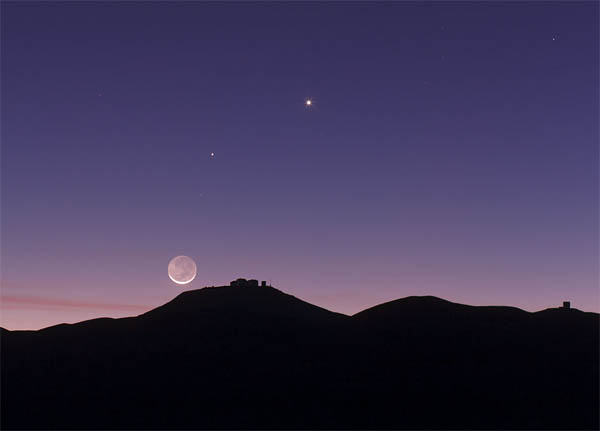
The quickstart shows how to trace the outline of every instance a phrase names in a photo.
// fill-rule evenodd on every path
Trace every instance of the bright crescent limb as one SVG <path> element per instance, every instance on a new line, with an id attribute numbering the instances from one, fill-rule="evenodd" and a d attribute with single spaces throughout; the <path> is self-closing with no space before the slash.
<path id="1" fill-rule="evenodd" d="M 174 282 L 177 284 L 181 284 L 182 285 L 187 284 L 194 280 L 194 279 L 196 276 L 196 274 L 193 275 L 189 280 L 185 281 L 179 281 L 173 278 L 173 277 L 169 272 L 168 274 L 169 278 Z"/>

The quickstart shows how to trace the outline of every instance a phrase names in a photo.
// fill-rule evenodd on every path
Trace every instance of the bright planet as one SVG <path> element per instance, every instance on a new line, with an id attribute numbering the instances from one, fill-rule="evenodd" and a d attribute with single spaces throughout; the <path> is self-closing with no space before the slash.
<path id="1" fill-rule="evenodd" d="M 197 267 L 193 259 L 189 257 L 184 255 L 174 257 L 169 263 L 168 268 L 168 274 L 170 279 L 174 282 L 178 284 L 187 284 L 191 282 L 195 277 L 197 273 Z"/>

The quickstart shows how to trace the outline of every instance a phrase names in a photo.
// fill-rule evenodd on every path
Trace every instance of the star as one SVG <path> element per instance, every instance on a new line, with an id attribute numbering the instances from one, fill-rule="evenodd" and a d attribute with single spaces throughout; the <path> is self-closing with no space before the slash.
<path id="1" fill-rule="evenodd" d="M 554 35 L 552 38 L 553 41 L 556 41 L 556 37 Z"/>
<path id="2" fill-rule="evenodd" d="M 309 107 L 312 106 L 313 103 L 311 99 L 307 99 L 305 102 L 305 106 Z"/>
<path id="3" fill-rule="evenodd" d="M 210 157 L 214 157 L 215 155 L 214 151 L 213 153 L 212 151 L 210 154 Z"/>

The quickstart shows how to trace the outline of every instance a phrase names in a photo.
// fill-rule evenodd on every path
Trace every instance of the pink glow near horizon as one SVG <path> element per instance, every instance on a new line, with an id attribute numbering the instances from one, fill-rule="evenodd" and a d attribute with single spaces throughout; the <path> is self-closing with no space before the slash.
<path id="1" fill-rule="evenodd" d="M 538 311 L 546 308 L 559 307 L 562 300 L 571 300 L 573 307 L 587 311 L 599 312 L 598 297 L 586 298 L 574 292 L 548 289 L 545 297 L 537 297 L 531 296 L 525 300 L 516 293 L 520 290 L 514 288 L 514 294 L 507 295 L 507 289 L 501 289 L 502 282 L 488 283 L 488 288 L 474 289 L 466 280 L 462 280 L 463 290 L 452 289 L 451 281 L 433 277 L 405 277 L 403 286 L 411 285 L 410 289 L 386 279 L 377 279 L 372 281 L 378 288 L 374 290 L 361 283 L 350 284 L 348 279 L 343 284 L 343 288 L 332 289 L 333 279 L 324 276 L 321 282 L 329 287 L 327 290 L 320 289 L 316 283 L 318 278 L 307 278 L 294 282 L 286 282 L 284 287 L 275 282 L 274 287 L 313 304 L 333 311 L 351 315 L 368 308 L 385 302 L 409 296 L 434 295 L 450 301 L 472 305 L 501 305 L 518 307 L 528 311 Z M 167 282 L 159 283 L 160 289 L 151 289 L 153 297 L 144 296 L 144 303 L 138 302 L 132 294 L 138 289 L 124 289 L 121 294 L 111 294 L 110 301 L 87 297 L 84 292 L 77 298 L 66 298 L 62 296 L 39 296 L 33 293 L 38 289 L 26 289 L 22 286 L 11 285 L 3 290 L 0 296 L 0 326 L 10 330 L 34 330 L 62 323 L 72 323 L 102 317 L 120 318 L 138 315 L 166 303 L 183 291 L 202 288 L 202 282 L 195 282 L 183 289 L 175 287 Z M 543 280 L 522 280 L 517 284 L 527 285 L 548 283 Z M 216 280 L 203 285 L 223 285 L 228 283 Z M 476 285 L 478 280 L 471 280 L 471 284 Z M 513 295 L 513 301 L 506 300 Z"/>

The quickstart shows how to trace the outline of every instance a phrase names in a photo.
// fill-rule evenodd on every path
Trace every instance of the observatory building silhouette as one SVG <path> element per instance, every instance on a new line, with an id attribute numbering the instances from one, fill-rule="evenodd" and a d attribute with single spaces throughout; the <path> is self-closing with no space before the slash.
<path id="1" fill-rule="evenodd" d="M 259 280 L 253 279 L 246 280 L 245 278 L 239 278 L 235 280 L 230 282 L 230 286 L 233 287 L 257 287 L 259 286 L 258 281 Z M 269 287 L 266 281 L 261 281 L 260 287 Z"/>

